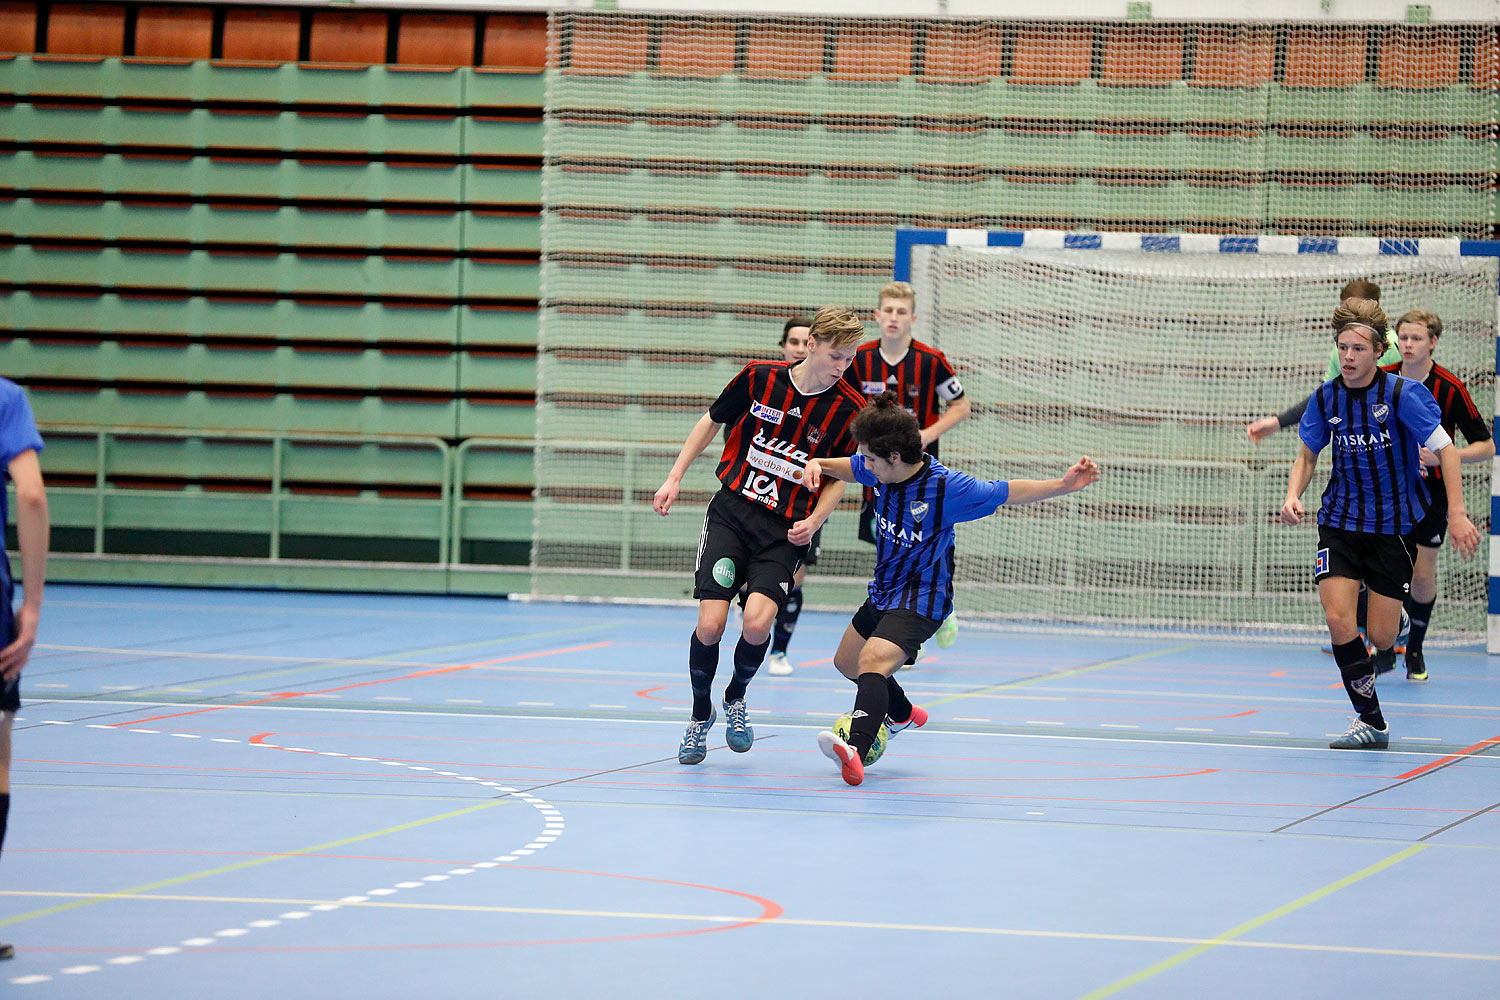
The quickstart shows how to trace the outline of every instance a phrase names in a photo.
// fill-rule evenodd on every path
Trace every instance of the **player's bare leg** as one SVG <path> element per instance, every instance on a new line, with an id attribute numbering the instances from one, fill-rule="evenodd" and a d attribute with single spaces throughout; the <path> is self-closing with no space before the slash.
<path id="1" fill-rule="evenodd" d="M 800 565 L 793 577 L 790 593 L 775 619 L 772 636 L 772 648 L 767 660 L 768 672 L 773 675 L 784 676 L 792 674 L 793 668 L 786 651 L 802 608 L 803 597 L 801 591 L 806 575 L 806 565 Z"/>

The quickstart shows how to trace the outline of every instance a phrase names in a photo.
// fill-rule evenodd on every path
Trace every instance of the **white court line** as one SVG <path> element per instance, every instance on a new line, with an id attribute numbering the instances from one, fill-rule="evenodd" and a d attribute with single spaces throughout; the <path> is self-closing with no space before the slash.
<path id="1" fill-rule="evenodd" d="M 957 729 L 933 730 L 934 734 L 1002 739 L 1116 743 L 1140 745 L 1206 747 L 1323 753 L 1326 748 L 1315 745 L 1300 746 L 1182 739 L 1117 737 L 1098 734 L 1044 734 L 1015 731 L 999 733 Z M 298 712 L 355 715 L 388 715 L 407 718 L 418 717 L 474 719 L 473 713 L 426 710 L 401 711 L 360 707 L 319 706 L 279 703 L 272 705 L 224 705 L 223 710 L 294 713 Z M 486 718 L 539 722 L 546 721 L 597 724 L 598 718 L 557 714 L 538 715 L 526 714 L 512 715 L 498 710 L 486 714 Z M 118 705 L 136 708 L 175 708 L 202 710 L 205 706 L 195 702 L 117 701 L 90 698 L 86 705 Z M 622 717 L 612 723 L 681 727 L 681 720 Z M 827 727 L 817 723 L 805 724 L 787 722 L 761 723 L 762 727 L 815 732 Z M 1433 757 L 1433 751 L 1399 750 L 1389 748 L 1381 753 L 1388 756 L 1403 754 L 1419 757 Z M 1453 746 L 1466 747 L 1475 741 L 1449 741 Z M 681 706 L 661 706 L 664 711 L 681 712 Z M 1064 723 L 1027 720 L 1033 724 L 1060 725 Z M 1331 754 L 1347 757 L 1347 752 L 1328 750 Z M 159 732 L 155 730 L 131 729 L 130 732 Z M 836 713 L 811 713 L 834 718 Z M 1332 733 L 1324 736 L 1331 738 L 1344 734 Z M 1485 758 L 1476 755 L 1475 761 L 1483 762 Z M 17 715 L 16 721 L 26 721 Z M 1315 740 L 1310 734 L 1306 739 Z"/>
<path id="2" fill-rule="evenodd" d="M 513 796 L 538 812 L 544 822 L 543 832 L 526 843 L 525 847 L 494 860 L 516 860 L 517 855 L 532 855 L 557 840 L 562 828 L 558 811 L 551 803 L 532 794 L 506 785 L 452 772 L 436 772 L 467 782 L 478 782 Z M 109 959 L 107 963 L 118 967 L 144 961 L 147 956 L 163 956 L 180 952 L 181 947 L 195 948 L 213 944 L 216 940 L 237 938 L 251 933 L 251 929 L 264 929 L 278 926 L 283 919 L 297 919 L 309 916 L 307 912 L 287 912 L 274 919 L 265 918 L 249 922 L 247 927 L 231 927 L 215 931 L 212 937 L 195 937 L 180 941 L 178 947 L 158 947 L 146 949 L 141 954 L 119 956 Z M 306 911 L 317 912 L 333 912 L 345 906 L 369 902 L 372 895 L 391 895 L 401 889 L 475 873 L 480 868 L 496 867 L 494 863 L 486 862 L 475 866 L 450 869 L 446 874 L 433 874 L 422 877 L 422 881 L 397 883 L 394 888 L 379 888 L 366 893 L 341 897 L 337 902 L 325 902 L 308 906 Z M 429 772 L 431 768 L 386 759 L 349 756 L 338 752 L 311 750 L 262 742 L 253 748 L 342 757 L 352 760 L 406 768 L 415 772 Z M 160 735 L 199 740 L 199 735 L 153 730 L 95 726 L 125 733 Z M 58 969 L 61 975 L 83 975 L 103 970 L 101 965 L 78 965 Z M 39 974 L 11 978 L 9 982 L 16 985 L 27 985 L 51 981 L 52 975 Z M 44 720 L 42 724 L 71 726 L 68 721 Z"/>

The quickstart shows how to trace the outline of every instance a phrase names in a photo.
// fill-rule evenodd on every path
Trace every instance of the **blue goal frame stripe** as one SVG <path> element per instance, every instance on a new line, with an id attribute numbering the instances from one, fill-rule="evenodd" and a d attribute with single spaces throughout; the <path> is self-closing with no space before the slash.
<path id="1" fill-rule="evenodd" d="M 910 281 L 912 250 L 917 245 L 957 245 L 999 247 L 1032 246 L 1053 249 L 1114 249 L 1169 253 L 1271 253 L 1427 256 L 1500 256 L 1500 241 L 1447 238 L 1421 239 L 1396 239 L 1364 237 L 1177 234 L 1109 233 L 1045 230 L 896 229 L 893 280 Z"/>
<path id="2" fill-rule="evenodd" d="M 892 280 L 910 281 L 913 248 L 920 245 L 959 245 L 979 247 L 1024 247 L 1087 250 L 1112 249 L 1167 253 L 1245 253 L 1431 256 L 1487 256 L 1500 258 L 1500 240 L 1467 240 L 1455 238 L 1401 239 L 1362 237 L 1124 233 L 1033 230 L 896 229 Z M 1500 462 L 1500 455 L 1491 464 L 1491 571 L 1488 588 L 1491 641 L 1488 652 L 1500 654 L 1500 576 L 1494 572 L 1500 564 L 1495 555 L 1500 548 L 1500 500 L 1494 482 Z M 1496 367 L 1500 371 L 1500 337 L 1496 340 Z M 1496 417 L 1500 419 L 1500 393 L 1496 393 Z"/>

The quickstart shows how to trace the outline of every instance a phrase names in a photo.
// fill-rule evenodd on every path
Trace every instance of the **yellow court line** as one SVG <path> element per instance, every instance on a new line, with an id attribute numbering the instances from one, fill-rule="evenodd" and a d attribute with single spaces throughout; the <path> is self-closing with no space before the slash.
<path id="1" fill-rule="evenodd" d="M 1342 889 L 1387 869 L 1425 850 L 1428 845 L 1415 844 L 1389 857 L 1248 921 L 1138 972 L 1084 995 L 1080 1000 L 1100 1000 L 1178 966 L 1218 946 L 1244 944 L 1234 939 L 1279 918 L 1325 898 Z"/>
<path id="2" fill-rule="evenodd" d="M 62 897 L 79 896 L 108 899 L 284 906 L 308 906 L 331 903 L 344 907 L 414 911 L 486 913 L 513 915 L 599 918 L 704 923 L 754 923 L 819 928 L 938 933 L 1073 940 L 1194 945 L 1204 949 L 1219 946 L 1254 949 L 1338 953 L 1500 962 L 1500 954 L 1447 952 L 1378 947 L 1233 940 L 1223 936 L 1211 939 L 1172 936 L 1056 931 L 971 926 L 804 919 L 787 917 L 765 918 L 724 914 L 698 914 L 503 906 L 498 905 L 385 901 L 344 902 L 340 900 L 270 897 L 202 896 L 167 894 L 88 893 L 0 890 L 0 896 L 37 897 Z"/>
<path id="3" fill-rule="evenodd" d="M 922 703 L 927 708 L 968 698 L 984 696 L 999 691 L 1024 687 L 1040 683 L 1077 676 L 1128 663 L 1183 651 L 1193 647 L 1188 644 L 1128 656 L 1039 676 L 1004 682 L 975 691 L 955 695 Z"/>
<path id="4" fill-rule="evenodd" d="M 394 833 L 400 832 L 501 805 L 508 800 L 503 799 L 483 803 L 371 832 L 313 846 L 286 851 L 273 855 L 171 878 L 110 893 L 88 894 L 84 899 L 18 915 L 0 920 L 0 927 L 6 926 L 106 901 L 132 897 L 153 890 L 207 877 L 241 870 L 277 861 L 330 849 Z"/>

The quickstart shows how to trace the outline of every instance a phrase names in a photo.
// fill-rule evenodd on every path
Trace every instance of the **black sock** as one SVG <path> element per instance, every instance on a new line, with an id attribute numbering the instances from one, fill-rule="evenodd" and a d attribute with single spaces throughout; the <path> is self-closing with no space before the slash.
<path id="1" fill-rule="evenodd" d="M 1408 653 L 1414 652 L 1420 654 L 1423 646 L 1435 600 L 1419 604 L 1408 597 L 1406 604 L 1408 615 L 1410 619 L 1410 632 L 1407 644 Z"/>
<path id="2" fill-rule="evenodd" d="M 1375 690 L 1375 677 L 1369 654 L 1362 640 L 1357 638 L 1348 642 L 1334 646 L 1334 655 L 1339 667 L 1344 687 L 1352 705 L 1363 721 L 1379 729 L 1386 727 Z"/>
<path id="3" fill-rule="evenodd" d="M 912 713 L 912 705 L 905 693 L 894 677 L 887 677 L 886 682 L 888 697 L 887 715 L 892 722 L 901 723 L 909 720 Z"/>
<path id="4" fill-rule="evenodd" d="M 725 689 L 724 700 L 729 702 L 744 698 L 748 684 L 758 670 L 766 655 L 769 640 L 758 645 L 751 645 L 742 637 L 736 646 L 733 658 L 734 664 L 734 677 Z"/>
<path id="5" fill-rule="evenodd" d="M 0 794 L 0 848 L 3 848 L 3 846 L 8 818 L 8 814 L 10 802 L 10 793 Z"/>
<path id="6" fill-rule="evenodd" d="M 1367 631 L 1369 596 L 1369 591 L 1365 584 L 1361 582 L 1358 594 L 1356 621 L 1358 629 L 1362 632 Z"/>
<path id="7" fill-rule="evenodd" d="M 694 631 L 690 636 L 689 665 L 690 679 L 693 695 L 693 705 L 692 716 L 696 721 L 707 721 L 712 711 L 711 686 L 716 673 L 719 656 L 719 643 L 709 645 L 701 642 Z"/>
<path id="8" fill-rule="evenodd" d="M 889 705 L 889 693 L 885 677 L 877 672 L 861 673 L 857 681 L 858 691 L 855 702 L 850 736 L 848 742 L 857 752 L 862 760 L 867 755 L 874 743 L 880 726 L 884 723 Z"/>
<path id="9" fill-rule="evenodd" d="M 785 653 L 802 608 L 802 589 L 798 587 L 790 592 L 777 614 L 773 630 L 771 649 L 772 653 Z"/>

